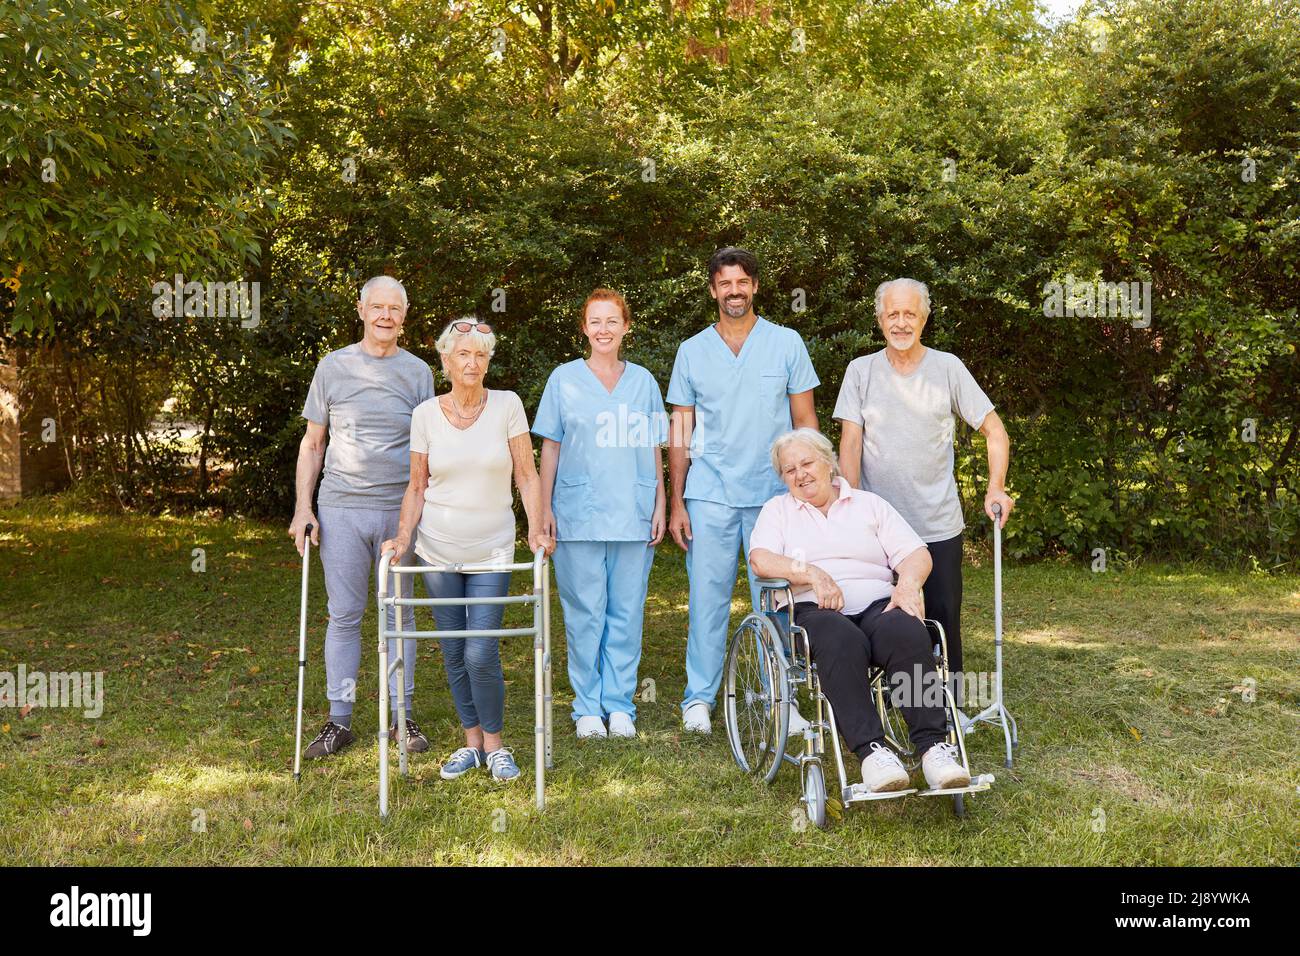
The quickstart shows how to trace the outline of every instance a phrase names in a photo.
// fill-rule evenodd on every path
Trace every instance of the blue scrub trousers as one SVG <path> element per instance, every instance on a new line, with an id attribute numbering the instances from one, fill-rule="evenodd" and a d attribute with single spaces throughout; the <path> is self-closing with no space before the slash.
<path id="1" fill-rule="evenodd" d="M 573 720 L 586 716 L 604 717 L 619 711 L 635 718 L 634 698 L 642 646 L 643 619 L 654 550 L 646 541 L 559 541 L 552 557 L 565 622 L 569 681 L 574 693 Z"/>
<path id="2" fill-rule="evenodd" d="M 722 678 L 725 651 L 730 630 L 730 612 L 737 572 L 737 559 L 747 559 L 751 534 L 762 506 L 738 508 L 715 502 L 688 498 L 685 502 L 693 535 L 685 558 L 689 581 L 689 618 L 686 663 L 687 681 L 682 710 L 696 702 L 703 702 L 712 710 Z M 753 572 L 746 561 L 752 607 L 758 607 L 758 590 Z"/>

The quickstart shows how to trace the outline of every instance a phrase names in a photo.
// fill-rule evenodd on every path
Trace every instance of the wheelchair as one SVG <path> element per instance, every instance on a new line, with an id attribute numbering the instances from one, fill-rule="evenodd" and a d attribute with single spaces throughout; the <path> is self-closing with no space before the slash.
<path id="1" fill-rule="evenodd" d="M 793 621 L 793 594 L 789 581 L 759 577 L 760 606 L 746 616 L 732 636 L 725 661 L 723 710 L 727 736 L 735 760 L 741 770 L 771 783 L 785 761 L 799 768 L 802 785 L 801 802 L 811 825 L 826 828 L 828 807 L 835 812 L 859 803 L 914 795 L 952 797 L 955 815 L 965 816 L 965 795 L 989 790 L 994 781 L 992 774 L 972 776 L 969 787 L 920 791 L 916 788 L 872 794 L 861 783 L 849 784 L 833 707 L 822 693 L 806 632 Z M 869 671 L 870 688 L 888 744 L 913 773 L 920 761 L 910 744 L 901 712 L 893 704 L 884 669 L 872 666 Z M 934 653 L 943 692 L 948 727 L 947 738 L 957 749 L 963 767 L 970 772 L 961 717 L 949 684 L 946 641 L 941 625 L 932 619 L 924 621 L 934 640 Z M 789 719 L 802 688 L 811 713 L 797 754 L 787 752 Z M 824 766 L 828 734 L 839 782 L 838 800 L 828 799 Z M 778 610 L 777 597 L 784 594 L 784 607 Z"/>

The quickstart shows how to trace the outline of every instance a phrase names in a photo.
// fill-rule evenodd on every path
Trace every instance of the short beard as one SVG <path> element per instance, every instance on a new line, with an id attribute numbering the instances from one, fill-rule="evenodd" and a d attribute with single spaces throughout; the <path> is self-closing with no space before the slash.
<path id="1" fill-rule="evenodd" d="M 734 307 L 729 305 L 726 299 L 721 300 L 722 311 L 729 317 L 734 318 L 739 318 L 747 314 L 752 303 L 752 299 L 745 299 L 742 307 L 740 307 L 740 311 L 733 311 Z"/>

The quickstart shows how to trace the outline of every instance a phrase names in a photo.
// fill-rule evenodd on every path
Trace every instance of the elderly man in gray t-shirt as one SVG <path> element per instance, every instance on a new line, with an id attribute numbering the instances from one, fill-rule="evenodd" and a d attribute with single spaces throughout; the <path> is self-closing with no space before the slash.
<path id="1" fill-rule="evenodd" d="M 983 508 L 992 520 L 994 503 L 1001 505 L 1003 526 L 1015 504 L 1005 490 L 1010 445 L 1008 435 L 992 403 L 957 356 L 922 346 L 920 338 L 931 309 L 926 284 L 902 277 L 880 284 L 875 294 L 875 315 L 886 341 L 886 348 L 850 362 L 832 416 L 843 423 L 838 463 L 846 480 L 887 500 L 929 547 L 934 568 L 922 587 L 926 614 L 944 626 L 951 672 L 962 672 L 960 621 L 963 516 L 954 475 L 955 418 L 959 417 L 986 437 L 989 479 Z"/>
<path id="2" fill-rule="evenodd" d="M 320 546 L 330 616 L 325 639 L 325 666 L 330 718 L 304 753 L 309 759 L 336 753 L 356 740 L 350 728 L 361 649 L 361 620 L 369 601 L 371 569 L 379 559 L 381 543 L 395 536 L 409 476 L 410 425 L 413 408 L 434 396 L 434 376 L 428 364 L 397 345 L 408 306 L 406 289 L 392 276 L 376 276 L 363 285 L 356 308 L 364 326 L 363 340 L 327 354 L 317 366 L 302 413 L 307 422 L 296 468 L 296 509 L 289 531 L 301 555 L 307 524 L 313 525 L 312 542 Z M 414 688 L 415 639 L 404 640 L 407 712 L 405 722 L 408 751 L 427 751 L 429 742 L 409 716 Z M 396 674 L 390 676 L 394 694 L 391 734 L 397 733 Z M 318 500 L 319 519 L 312 513 L 312 495 L 323 468 Z M 414 631 L 412 608 L 403 609 L 403 627 Z"/>

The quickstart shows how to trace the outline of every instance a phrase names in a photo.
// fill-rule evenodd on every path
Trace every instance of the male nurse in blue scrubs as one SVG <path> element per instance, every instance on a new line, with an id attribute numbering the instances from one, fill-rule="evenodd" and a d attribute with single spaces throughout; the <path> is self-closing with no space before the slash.
<path id="1" fill-rule="evenodd" d="M 674 408 L 668 455 L 672 495 L 669 531 L 686 556 L 689 585 L 689 618 L 683 722 L 688 732 L 711 733 L 710 715 L 721 680 L 738 560 L 748 553 L 750 534 L 763 504 L 786 489 L 770 465 L 769 448 L 776 437 L 794 427 L 818 427 L 812 391 L 819 383 L 804 343 L 796 331 L 769 322 L 755 314 L 752 301 L 758 289 L 757 257 L 743 248 L 727 247 L 716 252 L 709 261 L 709 290 L 718 307 L 718 321 L 679 345 L 666 400 Z M 754 577 L 746 562 L 753 603 L 759 601 Z"/>
<path id="2" fill-rule="evenodd" d="M 643 617 L 654 550 L 665 532 L 661 446 L 667 441 L 668 422 L 659 386 L 649 370 L 620 358 L 621 341 L 632 326 L 627 303 L 619 293 L 602 287 L 590 294 L 581 311 L 581 327 L 590 344 L 590 355 L 557 367 L 547 381 L 532 430 L 543 439 L 541 473 L 545 532 L 557 538 L 553 559 L 565 623 L 569 680 L 574 693 L 573 715 L 577 737 L 636 737 L 634 697 L 641 654 Z"/>

